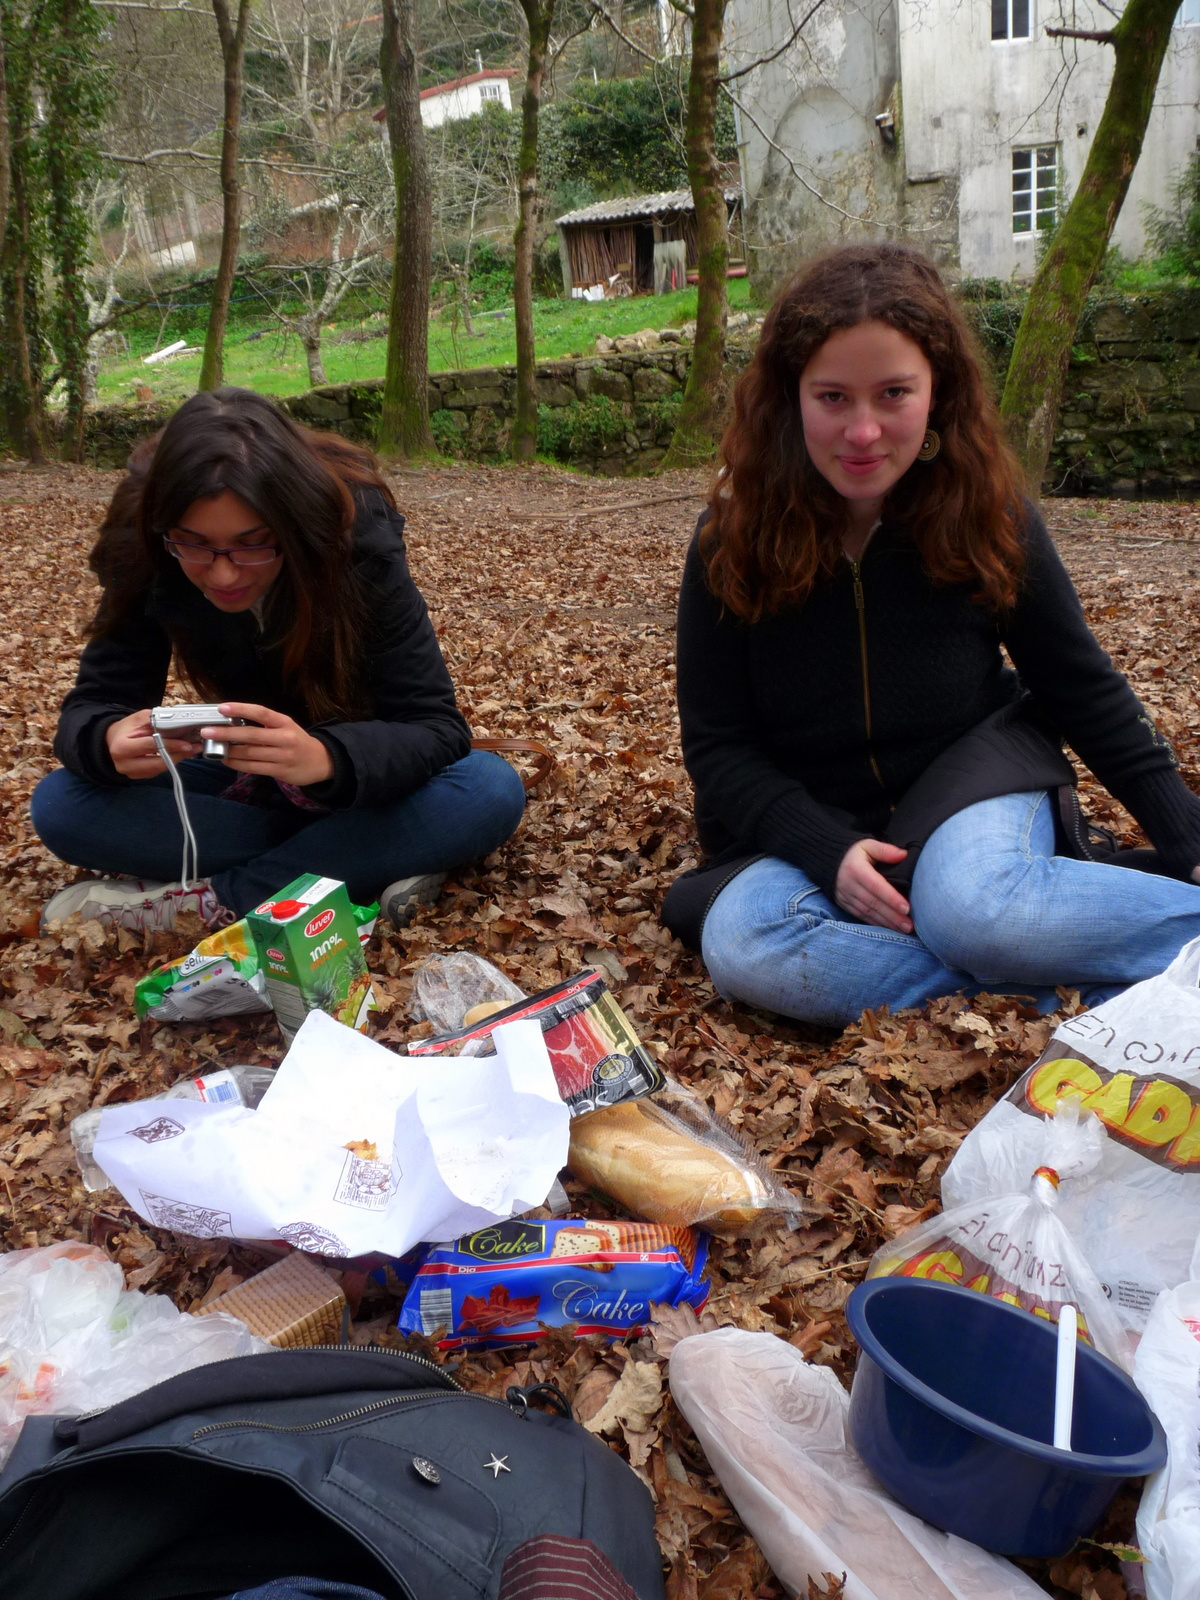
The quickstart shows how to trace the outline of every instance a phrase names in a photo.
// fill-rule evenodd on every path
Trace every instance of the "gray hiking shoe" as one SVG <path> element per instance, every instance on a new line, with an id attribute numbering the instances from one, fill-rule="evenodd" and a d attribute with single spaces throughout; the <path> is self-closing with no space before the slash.
<path id="1" fill-rule="evenodd" d="M 388 886 L 380 896 L 380 912 L 387 917 L 395 929 L 403 929 L 410 924 L 420 905 L 433 905 L 437 900 L 447 877 L 447 873 L 430 873 L 401 879 Z"/>
<path id="2" fill-rule="evenodd" d="M 52 897 L 42 912 L 41 925 L 43 933 L 51 922 L 78 913 L 83 920 L 94 919 L 106 925 L 115 923 L 133 932 L 155 931 L 173 928 L 176 914 L 186 911 L 196 913 L 213 929 L 233 919 L 233 915 L 221 907 L 208 879 L 198 880 L 186 889 L 179 883 L 166 883 L 128 878 L 97 878 L 83 880 L 61 890 Z"/>

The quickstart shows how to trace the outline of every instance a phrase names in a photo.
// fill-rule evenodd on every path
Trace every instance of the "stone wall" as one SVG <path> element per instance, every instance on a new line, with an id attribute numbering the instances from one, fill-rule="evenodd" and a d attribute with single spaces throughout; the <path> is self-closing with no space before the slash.
<path id="1" fill-rule="evenodd" d="M 1171 290 L 1135 296 L 1096 296 L 1081 323 L 1064 396 L 1063 413 L 1046 486 L 1050 493 L 1200 498 L 1200 290 Z M 687 342 L 670 342 L 639 351 L 623 338 L 620 349 L 600 356 L 542 362 L 537 368 L 541 449 L 584 469 L 611 476 L 649 472 L 663 458 L 692 354 Z M 505 456 L 515 403 L 515 367 L 433 373 L 429 390 L 432 429 L 440 451 L 467 459 L 494 460 Z M 382 403 L 379 380 L 320 388 L 280 402 L 298 420 L 370 443 Z M 135 441 L 163 425 L 170 411 L 152 405 L 100 408 L 88 416 L 88 457 L 99 464 L 120 465 Z M 1018 297 L 996 285 L 994 294 L 975 297 L 968 306 L 1002 372 L 1022 306 Z M 743 369 L 753 346 L 741 328 L 729 344 L 731 376 Z"/>
<path id="2" fill-rule="evenodd" d="M 673 340 L 654 348 L 537 363 L 536 369 L 541 449 L 581 468 L 610 477 L 648 473 L 662 459 L 674 428 L 674 416 L 691 361 L 691 345 Z M 506 454 L 516 398 L 515 366 L 432 373 L 429 380 L 431 427 L 439 450 L 451 456 L 477 460 L 501 460 Z M 279 402 L 296 420 L 370 444 L 374 437 L 382 402 L 382 380 L 325 386 Z M 89 415 L 86 442 L 89 459 L 99 465 L 121 465 L 135 441 L 163 425 L 173 408 L 151 404 L 99 408 Z M 751 345 L 729 341 L 730 371 L 739 372 L 749 359 Z"/>
<path id="3" fill-rule="evenodd" d="M 1076 339 L 1047 486 L 1054 493 L 1107 495 L 1130 498 L 1200 498 L 1200 290 L 1174 290 L 1136 296 L 1097 298 L 1089 307 Z"/>

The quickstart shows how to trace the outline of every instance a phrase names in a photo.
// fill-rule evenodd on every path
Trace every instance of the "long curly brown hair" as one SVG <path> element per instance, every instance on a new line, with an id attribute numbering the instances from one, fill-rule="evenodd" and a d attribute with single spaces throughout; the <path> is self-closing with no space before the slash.
<path id="1" fill-rule="evenodd" d="M 133 449 L 126 475 L 114 493 L 89 562 L 104 588 L 88 633 L 102 637 L 140 614 L 148 588 L 158 575 L 179 589 L 187 584 L 161 541 L 194 501 L 232 489 L 263 518 L 284 558 L 284 567 L 267 595 L 264 616 L 279 647 L 284 678 L 303 699 L 313 720 L 355 714 L 365 704 L 361 671 L 364 599 L 352 567 L 352 531 L 356 514 L 356 493 L 375 488 L 393 505 L 393 497 L 368 451 L 337 436 L 300 427 L 268 398 L 244 389 L 228 387 L 191 396 L 158 434 Z M 177 672 L 202 698 L 219 698 L 194 658 L 188 637 L 172 638 Z"/>
<path id="2" fill-rule="evenodd" d="M 811 463 L 805 448 L 800 406 L 800 377 L 830 335 L 871 320 L 883 323 L 906 335 L 923 350 L 934 372 L 934 400 L 929 421 L 942 440 L 936 459 L 914 464 L 887 496 L 886 513 L 907 526 L 930 576 L 937 584 L 970 584 L 979 600 L 1000 611 L 1014 603 L 1023 566 L 1021 473 L 1006 440 L 977 340 L 931 261 L 907 246 L 882 243 L 836 249 L 805 265 L 780 292 L 766 318 L 754 358 L 734 390 L 734 415 L 722 442 L 723 468 L 716 481 L 701 542 L 709 587 L 729 610 L 749 622 L 802 603 L 820 579 L 832 575 L 841 556 L 848 505 Z"/>

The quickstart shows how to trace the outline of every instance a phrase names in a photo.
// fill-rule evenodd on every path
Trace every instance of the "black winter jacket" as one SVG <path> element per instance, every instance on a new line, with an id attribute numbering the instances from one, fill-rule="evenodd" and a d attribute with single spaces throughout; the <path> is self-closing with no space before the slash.
<path id="1" fill-rule="evenodd" d="M 404 798 L 470 750 L 470 732 L 456 705 L 454 690 L 423 599 L 408 571 L 403 534 L 404 520 L 377 490 L 360 491 L 353 535 L 354 562 L 367 606 L 364 677 L 370 707 L 362 720 L 311 724 L 302 701 L 285 686 L 280 668 L 281 641 L 262 629 L 252 612 L 225 614 L 212 605 L 173 562 L 150 584 L 141 613 L 110 634 L 91 640 L 83 650 L 76 682 L 63 703 L 53 751 L 65 768 L 98 785 L 122 786 L 130 782 L 113 768 L 104 736 L 113 721 L 162 701 L 172 652 L 169 629 L 189 635 L 199 663 L 223 699 L 262 704 L 292 717 L 325 743 L 334 758 L 334 776 L 304 791 L 330 809 L 380 804 Z"/>
<path id="2" fill-rule="evenodd" d="M 750 625 L 725 612 L 708 588 L 696 537 L 689 548 L 678 606 L 678 693 L 684 760 L 695 786 L 697 831 L 705 854 L 720 861 L 758 854 L 777 856 L 802 868 L 828 894 L 847 848 L 863 837 L 892 837 L 888 827 L 925 774 L 954 784 L 957 746 L 982 725 L 990 741 L 984 764 L 1003 764 L 1014 728 L 1027 747 L 1030 727 L 1047 729 L 1040 741 L 1052 756 L 1061 736 L 1144 827 L 1167 870 L 1184 877 L 1200 860 L 1200 799 L 1183 783 L 1170 746 L 1087 627 L 1077 594 L 1039 515 L 1030 505 L 1026 522 L 1027 564 L 1017 604 L 1001 618 L 972 599 L 966 586 L 935 586 L 902 526 L 879 526 L 856 570 L 847 561 L 799 607 Z M 1070 769 L 1029 782 L 1028 747 L 1013 765 L 1012 787 L 991 785 L 991 795 L 1067 781 Z M 1017 670 L 1005 665 L 1003 645 Z"/>

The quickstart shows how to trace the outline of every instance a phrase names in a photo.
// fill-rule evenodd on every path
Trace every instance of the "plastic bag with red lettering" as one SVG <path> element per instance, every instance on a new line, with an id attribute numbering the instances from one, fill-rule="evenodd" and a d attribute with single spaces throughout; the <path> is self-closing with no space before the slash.
<path id="1" fill-rule="evenodd" d="M 1078 1312 L 1080 1332 L 1100 1353 L 1129 1370 L 1134 1345 L 1113 1310 L 1102 1286 L 1060 1218 L 1059 1197 L 1076 1185 L 1084 1185 L 1100 1161 L 1106 1143 L 1104 1130 L 1096 1116 L 1081 1116 L 1074 1102 L 1066 1102 L 1042 1130 L 1040 1158 L 1021 1192 L 1001 1193 L 946 1211 L 880 1247 L 873 1258 L 867 1277 L 898 1275 L 960 1285 L 1003 1300 L 1056 1323 L 1062 1306 L 1071 1304 Z"/>
<path id="2" fill-rule="evenodd" d="M 1039 1059 L 964 1140 L 942 1180 L 942 1202 L 948 1209 L 1023 1187 L 1039 1158 L 1044 1122 L 1063 1098 L 1075 1100 L 1104 1124 L 1108 1137 L 1099 1163 L 1086 1183 L 1063 1189 L 1059 1217 L 1102 1283 L 1123 1326 L 1139 1334 L 1159 1293 L 1192 1277 L 1200 1227 L 1200 939 L 1186 945 L 1166 971 L 1059 1025 Z"/>

